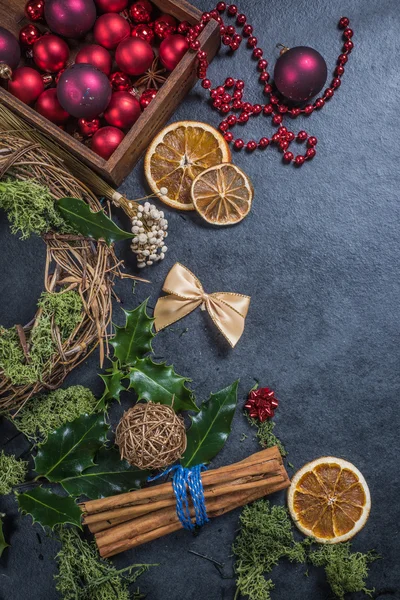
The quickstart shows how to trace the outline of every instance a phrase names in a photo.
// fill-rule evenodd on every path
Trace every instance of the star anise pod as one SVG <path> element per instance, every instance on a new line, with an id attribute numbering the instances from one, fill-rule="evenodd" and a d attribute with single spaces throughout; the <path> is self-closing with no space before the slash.
<path id="1" fill-rule="evenodd" d="M 167 79 L 166 70 L 160 65 L 158 57 L 155 58 L 150 68 L 135 82 L 135 86 L 138 87 L 144 86 L 148 89 L 149 88 L 159 89 Z"/>

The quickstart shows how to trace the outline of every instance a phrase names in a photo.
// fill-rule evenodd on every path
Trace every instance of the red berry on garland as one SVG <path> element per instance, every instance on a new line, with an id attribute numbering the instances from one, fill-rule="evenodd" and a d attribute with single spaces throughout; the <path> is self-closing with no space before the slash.
<path id="1" fill-rule="evenodd" d="M 140 105 L 143 110 L 146 108 L 155 97 L 157 93 L 157 89 L 155 89 L 150 88 L 145 90 L 142 94 L 140 98 Z"/>
<path id="2" fill-rule="evenodd" d="M 152 11 L 152 7 L 151 3 L 146 0 L 141 0 L 135 3 L 129 8 L 129 13 L 134 23 L 149 23 L 151 20 Z"/>
<path id="3" fill-rule="evenodd" d="M 130 77 L 121 71 L 118 71 L 109 76 L 110 82 L 112 86 L 113 91 L 128 91 L 131 86 L 131 82 Z"/>
<path id="4" fill-rule="evenodd" d="M 21 101 L 29 105 L 34 103 L 44 90 L 44 83 L 42 77 L 39 72 L 32 68 L 28 67 L 19 67 L 13 73 L 12 79 L 8 84 L 8 91 Z"/>
<path id="5" fill-rule="evenodd" d="M 151 25 L 147 24 L 139 24 L 132 28 L 131 33 L 131 37 L 137 37 L 142 39 L 150 44 L 154 41 L 155 34 L 153 29 L 152 29 Z"/>
<path id="6" fill-rule="evenodd" d="M 268 388 L 259 388 L 250 392 L 245 407 L 248 411 L 251 418 L 257 419 L 261 422 L 273 417 L 276 409 L 279 403 L 274 394 L 274 391 Z"/>
<path id="7" fill-rule="evenodd" d="M 66 64 L 69 58 L 69 48 L 66 42 L 58 36 L 52 34 L 41 36 L 41 38 L 33 45 L 33 60 L 38 68 L 46 72 L 54 73 L 59 71 L 66 66 Z"/>
<path id="8" fill-rule="evenodd" d="M 100 128 L 100 119 L 96 118 L 89 120 L 82 118 L 78 120 L 78 127 L 80 132 L 84 138 L 92 137 Z"/>
<path id="9" fill-rule="evenodd" d="M 53 123 L 60 125 L 65 124 L 69 117 L 69 114 L 63 109 L 58 100 L 56 88 L 52 88 L 42 92 L 42 93 L 37 100 L 35 107 L 36 111 Z"/>
<path id="10" fill-rule="evenodd" d="M 21 28 L 19 35 L 19 40 L 22 46 L 29 47 L 33 45 L 42 35 L 39 29 L 35 25 L 30 23 Z"/>
<path id="11" fill-rule="evenodd" d="M 96 8 L 93 0 L 45 0 L 44 15 L 47 24 L 51 31 L 64 37 L 73 38 L 79 38 L 85 35 L 93 26 L 96 19 Z"/>
<path id="12" fill-rule="evenodd" d="M 137 99 L 128 92 L 125 91 L 113 92 L 109 105 L 104 113 L 104 117 L 108 124 L 123 129 L 130 128 L 137 120 L 141 113 L 140 105 Z"/>
<path id="13" fill-rule="evenodd" d="M 75 63 L 80 64 L 80 63 L 89 64 L 99 69 L 108 76 L 110 75 L 112 64 L 112 59 L 110 53 L 102 46 L 95 44 L 91 44 L 84 47 L 76 54 Z"/>
<path id="14" fill-rule="evenodd" d="M 162 64 L 167 70 L 171 71 L 175 68 L 189 48 L 189 44 L 186 38 L 179 34 L 174 34 L 162 41 L 159 51 L 159 56 Z"/>
<path id="15" fill-rule="evenodd" d="M 115 55 L 115 59 L 118 66 L 123 72 L 129 75 L 136 76 L 143 74 L 152 64 L 154 57 L 153 51 L 149 43 L 139 38 L 133 38 L 131 37 L 124 40 L 118 45 Z"/>
<path id="16" fill-rule="evenodd" d="M 44 0 L 29 0 L 25 6 L 25 16 L 30 20 L 36 22 L 44 19 Z"/>
<path id="17" fill-rule="evenodd" d="M 59 80 L 57 88 L 58 99 L 63 108 L 72 116 L 79 118 L 93 119 L 101 114 L 107 107 L 111 98 L 112 91 L 110 81 L 103 72 L 90 65 L 84 64 L 76 64 L 64 71 Z"/>
<path id="18" fill-rule="evenodd" d="M 119 13 L 123 11 L 127 8 L 128 4 L 128 0 L 94 0 L 98 10 L 101 13 Z"/>
<path id="19" fill-rule="evenodd" d="M 94 26 L 93 32 L 96 43 L 110 50 L 115 49 L 119 43 L 130 35 L 130 27 L 128 22 L 123 17 L 118 14 L 112 13 L 106 13 L 98 18 Z"/>
<path id="20" fill-rule="evenodd" d="M 296 102 L 308 100 L 320 92 L 326 82 L 327 76 L 327 65 L 320 53 L 313 49 L 308 47 L 299 46 L 285 51 L 281 55 L 276 63 L 274 71 L 274 81 L 277 88 L 284 97 Z"/>
<path id="21" fill-rule="evenodd" d="M 107 161 L 122 141 L 125 135 L 121 130 L 115 127 L 107 126 L 99 129 L 93 136 L 92 141 L 91 149 L 100 156 Z"/>
<path id="22" fill-rule="evenodd" d="M 7 78 L 11 76 L 12 70 L 17 68 L 21 55 L 20 47 L 16 38 L 11 32 L 0 26 L 0 62 L 5 69 L 4 76 Z"/>

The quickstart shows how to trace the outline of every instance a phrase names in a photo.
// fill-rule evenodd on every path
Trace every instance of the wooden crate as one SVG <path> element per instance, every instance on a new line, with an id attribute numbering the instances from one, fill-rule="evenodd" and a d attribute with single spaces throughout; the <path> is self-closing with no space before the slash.
<path id="1" fill-rule="evenodd" d="M 189 51 L 170 75 L 156 96 L 134 125 L 126 134 L 125 138 L 107 162 L 89 149 L 89 148 L 55 125 L 0 87 L 0 102 L 65 148 L 98 173 L 111 184 L 118 186 L 130 172 L 147 147 L 154 136 L 171 116 L 177 107 L 196 81 L 196 53 Z M 0 24 L 18 36 L 21 26 L 27 22 L 24 18 L 24 7 L 27 0 L 0 0 Z M 184 0 L 151 0 L 161 11 L 172 15 L 181 21 L 186 20 L 193 24 L 200 20 L 201 12 Z M 209 22 L 199 37 L 202 49 L 206 51 L 210 60 L 215 56 L 220 43 L 219 26 L 214 20 Z M 88 41 L 75 42 L 75 52 Z"/>

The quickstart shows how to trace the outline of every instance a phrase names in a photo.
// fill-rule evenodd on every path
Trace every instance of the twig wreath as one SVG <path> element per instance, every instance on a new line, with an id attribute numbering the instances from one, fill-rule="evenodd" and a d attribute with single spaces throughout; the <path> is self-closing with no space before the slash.
<path id="1" fill-rule="evenodd" d="M 81 235 L 69 227 L 55 208 L 55 201 L 68 197 L 82 201 L 96 214 L 103 209 L 95 193 L 121 196 L 92 173 L 92 186 L 77 179 L 66 168 L 66 156 L 52 148 L 46 147 L 35 131 L 26 126 L 1 105 L 0 158 L 0 198 L 11 222 L 13 233 L 19 231 L 23 238 L 34 232 L 40 234 L 46 246 L 46 259 L 44 279 L 44 291 L 38 303 L 38 309 L 31 321 L 24 326 L 18 325 L 8 330 L 0 327 L 0 410 L 16 412 L 26 401 L 43 390 L 53 390 L 60 386 L 67 374 L 84 360 L 99 345 L 101 365 L 107 351 L 108 328 L 111 324 L 113 287 L 116 277 L 138 278 L 122 273 L 122 264 L 117 258 L 110 240 Z M 36 197 L 38 203 L 47 201 L 46 210 L 29 212 L 28 204 L 32 207 Z M 127 209 L 136 214 L 138 203 L 124 199 Z M 84 174 L 90 170 L 81 165 Z M 126 239 L 133 236 L 124 232 Z"/>

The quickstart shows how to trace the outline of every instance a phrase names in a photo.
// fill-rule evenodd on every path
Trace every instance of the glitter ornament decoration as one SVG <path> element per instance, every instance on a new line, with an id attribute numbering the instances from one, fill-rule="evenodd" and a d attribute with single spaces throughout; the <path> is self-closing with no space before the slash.
<path id="1" fill-rule="evenodd" d="M 279 92 L 286 98 L 294 102 L 306 102 L 316 95 L 322 90 L 327 78 L 327 66 L 325 60 L 318 51 L 308 47 L 301 46 L 288 49 L 284 49 L 276 63 L 274 71 L 274 82 Z"/>
<path id="2" fill-rule="evenodd" d="M 64 37 L 71 38 L 78 38 L 83 37 L 86 33 L 92 29 L 97 16 L 95 4 L 93 0 L 45 0 L 44 15 L 47 24 L 51 31 Z"/>
<path id="3" fill-rule="evenodd" d="M 99 129 L 93 136 L 92 141 L 91 149 L 100 156 L 106 160 L 108 160 L 122 141 L 125 135 L 120 129 L 111 126 L 107 126 Z"/>
<path id="4" fill-rule="evenodd" d="M 131 33 L 131 37 L 138 37 L 152 45 L 155 35 L 154 31 L 149 24 L 139 24 L 132 28 Z"/>
<path id="5" fill-rule="evenodd" d="M 38 98 L 35 106 L 35 110 L 50 121 L 58 125 L 62 125 L 66 123 L 70 115 L 63 109 L 58 100 L 56 88 L 51 88 L 44 91 Z"/>
<path id="6" fill-rule="evenodd" d="M 247 401 L 244 408 L 249 412 L 249 416 L 262 422 L 274 416 L 275 411 L 279 404 L 279 403 L 275 396 L 274 391 L 268 388 L 261 388 L 250 391 Z"/>
<path id="7" fill-rule="evenodd" d="M 20 47 L 17 39 L 12 33 L 3 27 L 0 27 L 0 67 L 7 70 L 7 74 L 4 72 L 2 76 L 10 77 L 12 70 L 16 69 L 21 57 Z"/>
<path id="8" fill-rule="evenodd" d="M 110 53 L 102 46 L 94 44 L 89 45 L 85 46 L 80 50 L 76 56 L 75 61 L 76 64 L 89 64 L 95 67 L 100 70 L 108 76 L 110 75 L 111 71 L 112 63 L 112 59 Z"/>
<path id="9" fill-rule="evenodd" d="M 44 0 L 29 0 L 25 6 L 25 15 L 27 19 L 34 22 L 44 20 Z"/>
<path id="10" fill-rule="evenodd" d="M 143 74 L 152 64 L 154 57 L 153 51 L 149 43 L 139 38 L 133 38 L 131 37 L 124 40 L 118 45 L 115 55 L 115 59 L 118 67 L 125 73 L 132 76 L 137 76 Z"/>
<path id="11" fill-rule="evenodd" d="M 140 105 L 143 110 L 147 107 L 157 94 L 158 90 L 150 88 L 149 88 L 145 90 L 144 90 L 140 97 Z"/>
<path id="12" fill-rule="evenodd" d="M 109 79 L 112 86 L 113 91 L 127 91 L 131 88 L 132 84 L 130 77 L 126 74 L 121 71 L 117 71 L 110 75 Z"/>
<path id="13" fill-rule="evenodd" d="M 113 50 L 117 47 L 119 43 L 130 35 L 130 27 L 128 22 L 123 17 L 118 14 L 112 13 L 106 13 L 98 18 L 94 26 L 93 33 L 95 41 L 109 50 Z"/>
<path id="14" fill-rule="evenodd" d="M 189 44 L 186 38 L 179 34 L 174 34 L 163 40 L 160 46 L 159 53 L 160 61 L 167 70 L 171 71 L 175 68 L 189 48 Z"/>
<path id="15" fill-rule="evenodd" d="M 39 40 L 42 35 L 40 31 L 36 25 L 30 23 L 21 28 L 19 35 L 19 40 L 22 46 L 27 47 L 33 46 L 34 43 Z"/>
<path id="16" fill-rule="evenodd" d="M 129 14 L 133 22 L 137 24 L 144 23 L 150 23 L 152 15 L 152 7 L 151 3 L 146 0 L 142 0 L 137 2 L 136 2 L 131 6 L 129 10 Z"/>
<path id="17" fill-rule="evenodd" d="M 105 74 L 91 65 L 83 64 L 75 64 L 63 72 L 59 80 L 57 88 L 58 99 L 62 107 L 72 116 L 78 118 L 92 119 L 102 113 L 106 109 L 111 98 L 112 91 L 110 82 Z"/>
<path id="18" fill-rule="evenodd" d="M 100 119 L 96 118 L 89 120 L 82 118 L 78 120 L 78 127 L 79 131 L 84 138 L 90 138 L 99 130 L 100 126 Z"/>
<path id="19" fill-rule="evenodd" d="M 70 54 L 68 45 L 63 39 L 53 34 L 49 34 L 41 37 L 33 46 L 33 59 L 37 67 L 45 72 L 54 73 L 59 71 L 66 66 Z"/>
<path id="20" fill-rule="evenodd" d="M 128 0 L 94 0 L 99 13 L 119 13 L 123 11 L 127 8 L 128 4 Z"/>
<path id="21" fill-rule="evenodd" d="M 104 117 L 109 125 L 123 129 L 130 128 L 137 120 L 141 113 L 141 108 L 138 100 L 128 92 L 125 91 L 113 92 L 109 105 L 104 113 Z"/>
<path id="22" fill-rule="evenodd" d="M 169 36 L 177 31 L 177 22 L 175 18 L 167 14 L 163 14 L 155 20 L 154 25 L 154 31 L 157 37 L 162 40 Z"/>
<path id="23" fill-rule="evenodd" d="M 43 92 L 45 88 L 42 77 L 38 71 L 29 67 L 19 67 L 13 73 L 12 80 L 8 82 L 8 91 L 17 98 L 26 104 L 32 105 Z"/>

